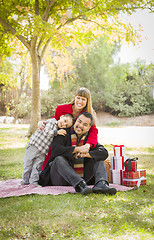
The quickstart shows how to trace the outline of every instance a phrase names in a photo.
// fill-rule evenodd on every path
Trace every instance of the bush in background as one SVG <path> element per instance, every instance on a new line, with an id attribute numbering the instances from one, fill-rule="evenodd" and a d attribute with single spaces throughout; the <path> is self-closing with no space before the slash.
<path id="1" fill-rule="evenodd" d="M 154 100 L 150 97 L 148 88 L 144 86 L 140 86 L 134 81 L 130 81 L 132 82 L 125 82 L 124 84 L 117 86 L 116 90 L 114 92 L 110 97 L 110 98 L 109 102 L 107 97 L 106 100 L 106 106 L 108 107 L 108 111 L 112 113 L 121 117 L 127 116 L 128 117 L 142 115 L 150 114 L 154 108 Z"/>
<path id="2" fill-rule="evenodd" d="M 11 101 L 6 107 L 7 112 L 6 112 L 8 116 L 13 116 L 17 119 L 18 118 L 30 118 L 31 110 L 31 99 L 28 95 L 27 97 L 26 94 L 22 94 L 19 99 L 18 103 L 14 102 L 14 100 Z"/>
<path id="3" fill-rule="evenodd" d="M 69 92 L 69 88 L 64 88 L 62 89 L 54 89 L 47 91 L 42 91 L 41 94 L 41 114 L 42 116 L 51 117 L 54 115 L 55 111 L 57 106 L 61 104 L 65 104 L 68 103 L 73 99 L 74 95 L 71 90 Z"/>

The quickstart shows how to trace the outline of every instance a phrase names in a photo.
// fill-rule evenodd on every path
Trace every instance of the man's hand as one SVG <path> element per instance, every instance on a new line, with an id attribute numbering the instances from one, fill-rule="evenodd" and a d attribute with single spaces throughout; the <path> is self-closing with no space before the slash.
<path id="1" fill-rule="evenodd" d="M 86 143 L 88 144 L 82 145 L 84 146 L 79 146 L 77 150 L 77 152 L 81 153 L 85 153 L 85 154 L 89 152 L 90 148 L 90 144 Z"/>
<path id="2" fill-rule="evenodd" d="M 39 130 L 44 130 L 45 126 L 47 122 L 45 121 L 40 121 L 39 120 L 38 125 Z"/>
<path id="3" fill-rule="evenodd" d="M 88 144 L 82 145 L 84 146 L 79 146 L 75 147 L 74 151 L 73 152 L 74 154 L 75 152 L 77 157 L 82 155 L 83 156 L 86 154 L 88 154 L 90 149 L 90 144 L 86 143 Z"/>
<path id="4" fill-rule="evenodd" d="M 65 136 L 67 132 L 65 132 L 67 131 L 63 129 L 59 129 L 57 132 L 57 135 L 61 135 Z"/>

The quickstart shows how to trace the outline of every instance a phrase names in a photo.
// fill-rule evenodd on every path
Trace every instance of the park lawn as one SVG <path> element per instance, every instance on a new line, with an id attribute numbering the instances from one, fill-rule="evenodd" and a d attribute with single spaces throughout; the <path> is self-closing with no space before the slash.
<path id="1" fill-rule="evenodd" d="M 0 199 L 0 239 L 37 239 L 53 239 L 57 240 L 62 239 L 83 239 L 87 240 L 102 239 L 116 239 L 120 240 L 145 239 L 154 239 L 153 216 L 153 200 L 154 178 L 153 162 L 154 158 L 154 153 L 153 148 L 142 149 L 141 154 L 134 149 L 135 156 L 139 157 L 138 164 L 138 168 L 145 168 L 147 171 L 147 186 L 140 186 L 139 190 L 134 190 L 126 192 L 119 192 L 114 196 L 110 196 L 91 194 L 87 196 L 82 196 L 79 194 L 65 194 L 56 196 L 50 195 L 45 196 L 35 195 L 30 195 Z M 17 178 L 21 178 L 23 171 L 23 159 L 26 145 L 28 140 L 22 136 L 24 136 L 28 128 L 20 126 L 20 130 L 14 125 L 5 130 L 0 128 L 0 180 Z M 6 141 L 2 141 L 7 137 L 7 149 L 6 146 Z M 106 146 L 109 151 L 111 146 Z M 133 149 L 130 149 L 132 154 Z"/>

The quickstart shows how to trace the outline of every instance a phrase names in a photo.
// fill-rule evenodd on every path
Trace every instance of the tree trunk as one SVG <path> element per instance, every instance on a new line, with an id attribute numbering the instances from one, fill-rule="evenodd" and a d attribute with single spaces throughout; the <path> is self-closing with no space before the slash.
<path id="1" fill-rule="evenodd" d="M 32 99 L 31 116 L 31 121 L 29 130 L 28 135 L 28 136 L 32 136 L 31 135 L 37 128 L 38 121 L 40 121 L 41 117 L 41 112 L 40 95 L 40 61 L 39 57 L 36 52 L 36 51 L 35 47 L 31 52 L 32 70 Z"/>

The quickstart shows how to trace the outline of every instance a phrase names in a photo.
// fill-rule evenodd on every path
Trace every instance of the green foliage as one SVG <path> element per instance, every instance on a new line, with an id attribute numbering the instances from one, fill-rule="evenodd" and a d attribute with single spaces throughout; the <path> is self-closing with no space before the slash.
<path id="1" fill-rule="evenodd" d="M 75 67 L 74 72 L 72 76 L 76 83 L 76 87 L 78 87 L 82 86 L 86 87 L 91 91 L 93 103 L 93 107 L 97 110 L 99 110 L 103 108 L 104 98 L 104 93 L 110 74 L 111 67 L 113 64 L 113 56 L 117 49 L 116 45 L 107 43 L 107 39 L 102 37 L 95 41 L 90 45 L 85 47 L 82 55 L 81 52 L 78 53 L 74 61 L 74 65 Z"/>
<path id="2" fill-rule="evenodd" d="M 30 97 L 29 97 L 24 94 L 19 98 L 19 103 L 17 104 L 13 104 L 11 113 L 9 114 L 13 114 L 16 118 L 19 118 L 30 117 L 31 109 L 31 101 Z"/>
<path id="3" fill-rule="evenodd" d="M 41 116 L 51 117 L 54 115 L 56 107 L 60 104 L 63 104 L 68 103 L 73 99 L 74 95 L 75 94 L 68 89 L 70 88 L 67 88 L 63 89 L 53 89 L 49 91 L 41 91 Z M 16 118 L 30 118 L 31 106 L 31 98 L 25 94 L 22 94 L 20 98 L 18 103 L 15 103 L 13 99 L 9 104 L 5 105 L 5 106 L 7 110 L 7 115 L 12 115 Z"/>
<path id="4" fill-rule="evenodd" d="M 106 100 L 106 105 L 110 108 L 111 112 L 121 117 L 125 116 L 129 117 L 132 116 L 143 115 L 151 113 L 152 110 L 154 106 L 154 99 L 153 101 L 149 94 L 149 89 L 143 86 L 139 86 L 136 82 L 132 81 L 134 82 L 126 82 L 121 85 L 119 85 L 110 98 L 109 104 Z"/>
<path id="5" fill-rule="evenodd" d="M 66 89 L 53 89 L 49 91 L 42 91 L 41 94 L 41 115 L 44 116 L 52 117 L 54 115 L 56 107 L 61 104 L 69 103 L 72 99 L 73 99 L 74 95 L 70 90 L 70 93 L 68 88 Z"/>
<path id="6" fill-rule="evenodd" d="M 41 116 L 52 117 L 54 114 L 55 110 L 58 105 L 70 102 L 73 99 L 76 89 L 82 86 L 87 87 L 91 91 L 93 106 L 96 111 L 101 110 L 108 111 L 120 116 L 132 116 L 148 114 L 153 112 L 154 106 L 154 101 L 149 94 L 153 87 L 154 71 L 154 65 L 152 64 L 146 65 L 145 62 L 137 60 L 134 64 L 114 64 L 114 57 L 120 49 L 117 43 L 113 44 L 107 42 L 108 38 L 100 38 L 96 41 L 95 41 L 89 45 L 84 46 L 84 48 L 73 52 L 74 56 L 74 69 L 72 73 L 68 73 L 68 78 L 63 85 L 61 84 L 64 79 L 59 79 L 59 75 L 56 75 L 55 79 L 51 84 L 51 89 L 48 91 L 41 91 Z M 8 113 L 13 114 L 17 117 L 29 117 L 30 109 L 30 98 L 26 98 L 22 95 L 18 104 L 7 104 Z M 12 68 L 8 63 L 8 67 Z M 63 61 L 65 61 L 64 57 Z"/>
<path id="7" fill-rule="evenodd" d="M 114 35 L 112 40 L 120 36 L 128 41 L 134 41 L 136 34 L 130 25 L 125 23 L 118 18 L 118 14 L 122 12 L 132 14 L 136 8 L 153 10 L 153 5 L 151 1 L 145 0 L 144 2 L 141 0 L 136 1 L 128 0 L 123 1 L 115 0 L 109 0 L 81 1 L 83 0 L 73 1 L 68 0 L 64 1 L 60 0 L 56 1 L 32 0 L 34 1 L 24 0 L 7 0 L 9 1 L 0 0 L 0 34 L 4 48 L 4 53 L 0 48 L 0 53 L 8 55 L 9 53 L 7 46 L 10 42 L 4 40 L 9 38 L 10 35 L 19 40 L 30 53 L 32 66 L 32 85 L 35 91 L 32 91 L 32 99 L 33 103 L 32 108 L 32 117 L 30 133 L 33 132 L 40 117 L 40 103 L 39 85 L 41 64 L 49 42 L 53 48 L 62 48 L 70 45 L 70 42 L 87 43 L 99 36 L 106 34 L 110 36 Z"/>
<path id="8" fill-rule="evenodd" d="M 24 0 L 26 1 L 9 0 L 4 4 L 3 0 L 0 3 L 0 33 L 2 34 L 3 44 L 7 44 L 5 40 L 7 34 L 11 34 L 16 37 L 30 50 L 30 42 L 34 43 L 37 38 L 37 47 L 41 49 L 47 42 L 50 38 L 53 47 L 59 47 L 68 45 L 72 39 L 80 43 L 89 43 L 97 37 L 95 36 L 102 36 L 102 30 L 104 34 L 109 34 L 113 33 L 119 35 L 116 33 L 122 34 L 124 39 L 124 33 L 126 36 L 126 40 L 133 40 L 135 33 L 130 25 L 124 23 L 116 17 L 121 12 L 132 14 L 136 8 L 143 9 L 147 8 L 152 11 L 152 2 L 139 0 L 137 1 L 126 0 L 121 2 L 117 0 L 108 1 L 104 0 L 102 1 L 98 0 L 94 1 L 84 1 L 80 0 L 76 1 L 46 1 L 42 0 L 38 1 L 34 1 Z M 112 19 L 113 25 L 108 19 Z"/>
<path id="9" fill-rule="evenodd" d="M 11 59 L 5 57 L 1 63 L 0 70 L 0 85 L 3 86 L 3 91 L 5 91 L 8 87 L 12 87 L 17 85 L 16 68 L 15 64 L 11 60 Z"/>
<path id="10" fill-rule="evenodd" d="M 3 91 L 10 89 L 14 87 L 19 88 L 20 94 L 24 90 L 30 88 L 30 75 L 31 75 L 29 59 L 27 58 L 29 57 L 28 54 L 23 52 L 23 49 L 19 49 L 21 50 L 17 53 L 12 54 L 10 57 L 3 57 L 1 62 L 0 71 L 1 72 L 0 77 L 0 83 Z"/>
<path id="11" fill-rule="evenodd" d="M 119 49 L 119 45 L 108 44 L 105 38 L 100 38 L 92 44 L 83 49 L 85 50 L 84 54 L 78 54 L 74 62 L 75 69 L 74 70 L 73 77 L 71 77 L 75 79 L 76 89 L 80 86 L 84 86 L 90 89 L 92 97 L 93 106 L 96 111 L 101 110 L 105 110 L 120 116 L 134 116 L 148 114 L 154 112 L 154 100 L 150 96 L 150 92 L 153 88 L 154 70 L 154 65 L 152 64 L 146 65 L 144 61 L 137 60 L 134 64 L 124 64 L 122 65 L 118 64 L 114 64 L 114 56 Z"/>
<path id="12" fill-rule="evenodd" d="M 150 64 L 146 66 L 145 62 L 140 62 L 137 60 L 133 65 L 127 64 L 117 66 L 117 74 L 113 77 L 119 77 L 123 76 L 120 82 L 114 81 L 115 84 L 113 85 L 105 91 L 105 102 L 106 110 L 117 115 L 121 116 L 134 116 L 148 114 L 154 112 L 154 99 L 150 96 L 150 92 L 153 88 L 153 80 L 152 76 L 154 75 L 154 65 Z M 112 72 L 115 73 L 115 71 Z M 114 71 L 114 66 L 113 69 Z"/>

